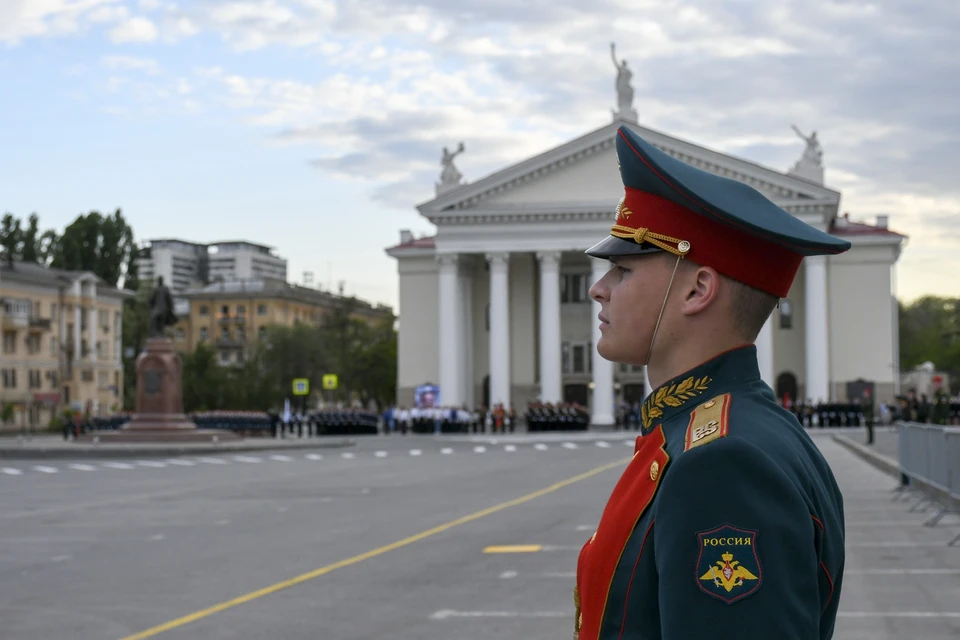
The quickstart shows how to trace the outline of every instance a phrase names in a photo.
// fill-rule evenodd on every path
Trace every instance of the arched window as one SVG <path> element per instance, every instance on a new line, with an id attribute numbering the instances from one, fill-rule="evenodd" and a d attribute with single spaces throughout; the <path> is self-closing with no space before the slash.
<path id="1" fill-rule="evenodd" d="M 781 299 L 779 306 L 780 328 L 783 329 L 792 329 L 792 321 L 793 315 L 791 302 L 787 299 Z"/>

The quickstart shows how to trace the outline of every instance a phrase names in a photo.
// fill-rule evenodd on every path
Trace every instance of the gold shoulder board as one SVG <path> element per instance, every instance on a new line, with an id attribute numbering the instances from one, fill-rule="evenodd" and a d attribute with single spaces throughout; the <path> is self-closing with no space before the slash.
<path id="1" fill-rule="evenodd" d="M 730 394 L 721 394 L 697 406 L 691 414 L 685 441 L 685 451 L 728 435 L 729 410 L 731 401 Z"/>

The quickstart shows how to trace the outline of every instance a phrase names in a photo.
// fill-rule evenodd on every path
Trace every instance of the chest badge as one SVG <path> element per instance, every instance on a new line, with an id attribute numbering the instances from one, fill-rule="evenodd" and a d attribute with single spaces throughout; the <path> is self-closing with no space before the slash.
<path id="1" fill-rule="evenodd" d="M 736 602 L 756 592 L 761 584 L 762 571 L 756 546 L 757 532 L 725 525 L 714 530 L 697 533 L 700 551 L 696 569 L 698 585 L 701 591 L 729 604 Z"/>

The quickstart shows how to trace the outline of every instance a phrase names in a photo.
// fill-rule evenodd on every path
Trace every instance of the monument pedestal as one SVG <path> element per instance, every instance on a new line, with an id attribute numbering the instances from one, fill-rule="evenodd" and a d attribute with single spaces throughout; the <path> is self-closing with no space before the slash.
<path id="1" fill-rule="evenodd" d="M 174 350 L 172 340 L 164 337 L 154 337 L 147 340 L 144 351 L 139 356 L 136 364 L 137 386 L 136 411 L 132 419 L 117 431 L 89 434 L 77 441 L 88 442 L 95 437 L 104 443 L 115 443 L 222 442 L 240 440 L 236 434 L 222 430 L 201 430 L 184 414 L 182 396 L 182 361 Z"/>

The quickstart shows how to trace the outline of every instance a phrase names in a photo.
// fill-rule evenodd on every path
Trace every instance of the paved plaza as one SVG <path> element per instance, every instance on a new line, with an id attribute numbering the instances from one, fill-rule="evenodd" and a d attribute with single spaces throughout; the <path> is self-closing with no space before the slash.
<path id="1" fill-rule="evenodd" d="M 262 638 L 356 640 L 374 638 L 414 640 L 571 637 L 575 562 L 580 547 L 594 530 L 605 501 L 632 451 L 632 433 L 463 437 L 358 437 L 355 447 L 112 459 L 0 460 L 0 590 L 0 628 L 5 639 L 258 639 Z M 944 545 L 960 528 L 954 517 L 933 528 L 922 526 L 929 514 L 891 499 L 893 480 L 832 440 L 828 430 L 813 435 L 836 473 L 844 493 L 847 530 L 847 563 L 836 637 L 840 640 L 948 639 L 960 637 L 960 548 Z"/>

